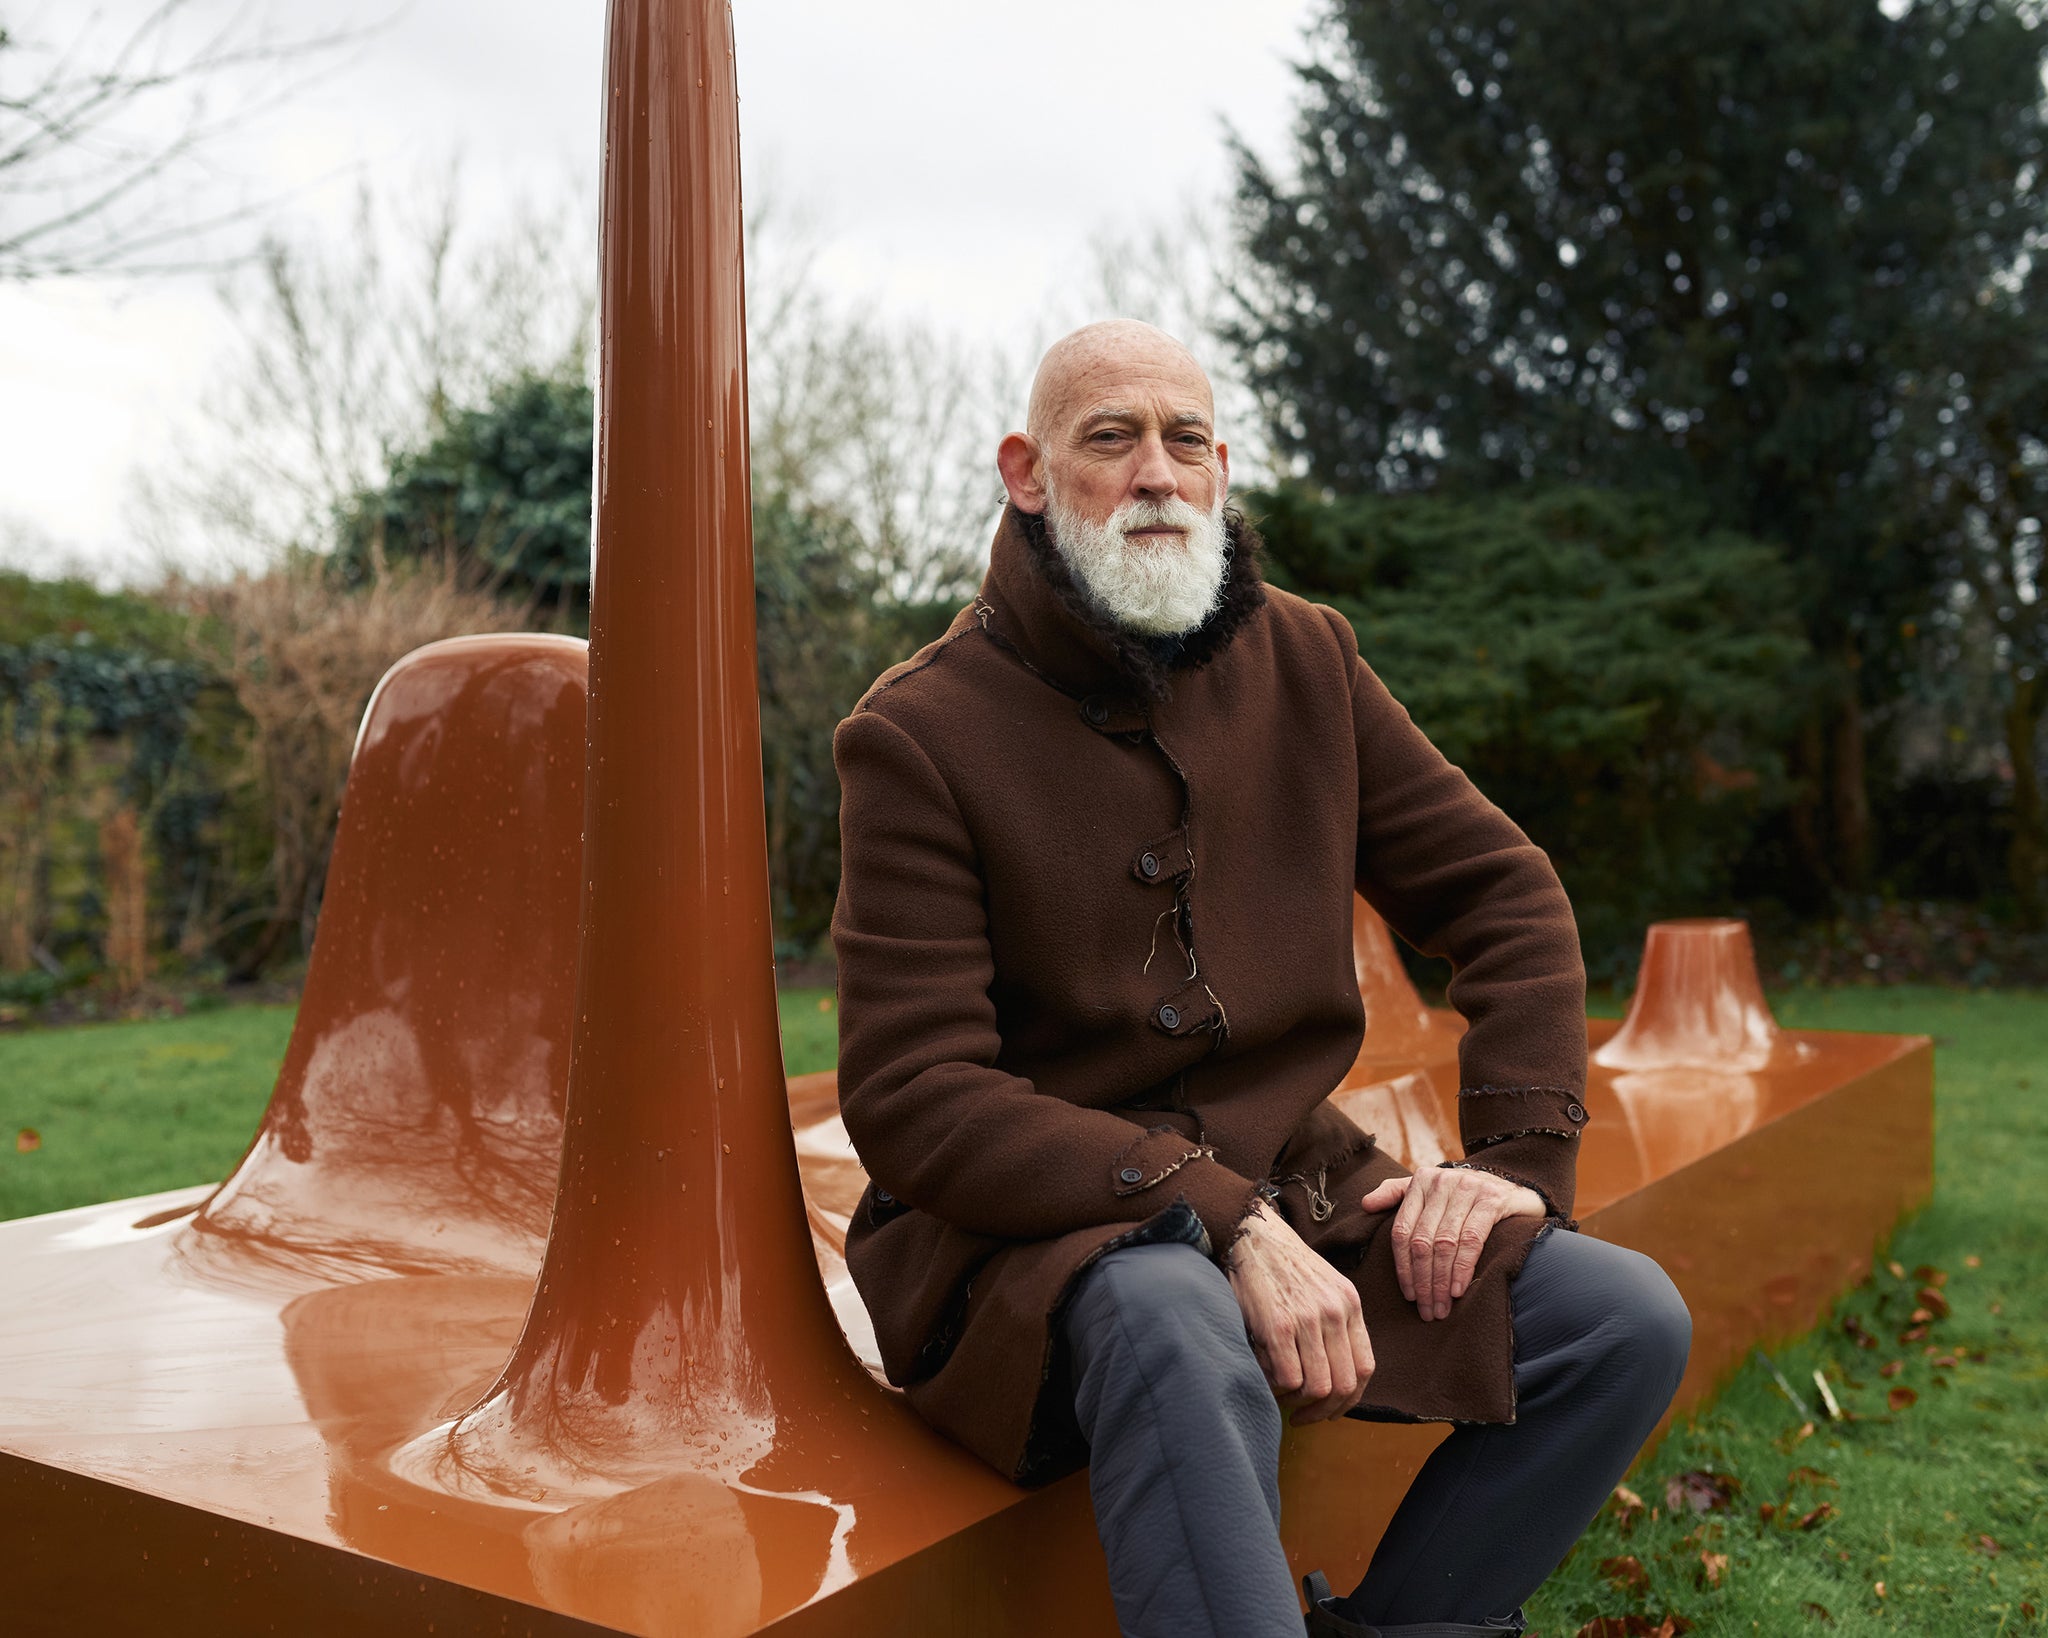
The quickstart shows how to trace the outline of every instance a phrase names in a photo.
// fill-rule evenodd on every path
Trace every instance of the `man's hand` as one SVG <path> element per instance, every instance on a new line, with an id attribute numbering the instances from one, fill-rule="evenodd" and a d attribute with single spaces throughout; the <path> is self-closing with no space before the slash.
<path id="1" fill-rule="evenodd" d="M 1269 1382 L 1296 1425 L 1340 1416 L 1359 1402 L 1376 1365 L 1354 1285 L 1314 1251 L 1262 1200 L 1229 1252 L 1229 1279 L 1245 1317 L 1254 1351 Z"/>
<path id="2" fill-rule="evenodd" d="M 1370 1213 L 1400 1207 L 1391 1229 L 1394 1263 L 1403 1295 L 1416 1303 L 1423 1321 L 1448 1317 L 1451 1302 L 1465 1293 L 1480 1255 L 1495 1224 L 1504 1218 L 1548 1215 L 1543 1200 L 1534 1190 L 1481 1170 L 1428 1168 L 1412 1176 L 1388 1179 L 1362 1198 L 1362 1207 Z"/>

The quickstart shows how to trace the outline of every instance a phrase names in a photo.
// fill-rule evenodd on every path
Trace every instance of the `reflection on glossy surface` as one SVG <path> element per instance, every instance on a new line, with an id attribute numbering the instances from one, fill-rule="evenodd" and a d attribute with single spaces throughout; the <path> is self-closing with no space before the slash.
<path id="1" fill-rule="evenodd" d="M 1364 1130 L 1374 1135 L 1378 1146 L 1413 1171 L 1455 1157 L 1459 1154 L 1454 1105 L 1448 1105 L 1426 1070 L 1415 1071 L 1355 1087 L 1348 1082 L 1331 1096 L 1331 1101 Z"/>
<path id="2" fill-rule="evenodd" d="M 1642 1175 L 1647 1179 L 1669 1175 L 1754 1128 L 1762 1107 L 1762 1087 L 1756 1076 L 1739 1071 L 1721 1072 L 1709 1069 L 1674 1068 L 1626 1071 L 1613 1075 L 1608 1085 L 1639 1152 Z"/>
<path id="3" fill-rule="evenodd" d="M 1363 898 L 1353 895 L 1353 956 L 1367 1022 L 1360 1052 L 1343 1086 L 1364 1086 L 1420 1068 L 1434 1072 L 1455 1090 L 1457 1045 L 1466 1023 L 1457 1013 L 1424 1006 L 1404 966 L 1386 924 Z"/>
<path id="4" fill-rule="evenodd" d="M 546 1235 L 561 1141 L 561 1091 L 567 1072 L 571 996 L 561 978 L 574 956 L 585 679 L 585 644 L 574 638 L 524 635 L 467 637 L 430 644 L 399 661 L 378 686 L 357 739 L 316 942 L 292 1035 L 271 1102 L 249 1153 L 176 1241 L 177 1260 L 221 1279 L 346 1279 L 394 1270 L 532 1273 Z"/>
<path id="5" fill-rule="evenodd" d="M 557 639 L 513 636 L 433 644 L 395 666 L 365 715 L 306 994 L 269 1114 L 229 1184 L 0 1225 L 0 1530 L 15 1542 L 7 1617 L 32 1631 L 343 1632 L 414 1629 L 430 1607 L 454 1630 L 876 1638 L 955 1631 L 997 1638 L 1115 1633 L 1083 1475 L 1024 1494 L 927 1429 L 863 1364 L 874 1344 L 842 1263 L 845 1222 L 865 1183 L 825 1075 L 784 1082 L 775 1017 L 752 633 L 735 111 L 728 12 L 707 0 L 614 0 L 609 64 L 598 536 L 591 647 Z M 1925 1185 L 1931 1061 L 1924 1040 L 1813 1035 L 1764 1062 L 1621 1061 L 1594 1074 L 1580 1185 L 1585 1229 L 1653 1251 L 1684 1288 L 1697 1325 L 1684 1402 L 1752 1343 L 1810 1321 Z M 1421 1007 L 1376 916 L 1358 904 L 1354 945 L 1369 1027 L 1342 1096 L 1416 1165 L 1454 1145 L 1458 1018 Z M 1440 1428 L 1290 1428 L 1283 1453 L 1284 1541 L 1294 1566 L 1352 1578 Z M 1638 1037 L 1754 1044 L 1742 979 L 1663 987 L 1646 970 Z M 1706 1025 L 1668 1026 L 1645 997 L 1667 988 Z M 1823 1131 L 1837 1163 L 1817 1177 L 1807 1160 Z"/>

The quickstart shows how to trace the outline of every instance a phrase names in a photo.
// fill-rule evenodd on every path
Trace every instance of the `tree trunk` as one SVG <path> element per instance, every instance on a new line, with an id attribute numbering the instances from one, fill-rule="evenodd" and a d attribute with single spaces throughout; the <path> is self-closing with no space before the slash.
<path id="1" fill-rule="evenodd" d="M 1865 726 L 1860 676 L 1861 658 L 1852 638 L 1842 649 L 1842 679 L 1844 687 L 1833 738 L 1833 826 L 1837 851 L 1839 882 L 1846 888 L 1857 892 L 1868 886 L 1871 862 L 1871 844 Z"/>
<path id="2" fill-rule="evenodd" d="M 2034 750 L 2044 706 L 2042 680 L 2037 674 L 2023 678 L 2016 675 L 2006 714 L 2006 739 L 2014 777 L 2012 804 L 2012 836 L 2008 856 L 2009 873 L 2023 925 L 2031 931 L 2048 926 L 2048 815 L 2045 811 Z"/>
<path id="3" fill-rule="evenodd" d="M 1819 812 L 1822 793 L 1826 786 L 1825 728 L 1816 703 L 1802 721 L 1795 751 L 1796 782 L 1790 817 L 1795 844 L 1801 861 L 1826 892 L 1832 895 L 1836 875 L 1822 839 Z"/>

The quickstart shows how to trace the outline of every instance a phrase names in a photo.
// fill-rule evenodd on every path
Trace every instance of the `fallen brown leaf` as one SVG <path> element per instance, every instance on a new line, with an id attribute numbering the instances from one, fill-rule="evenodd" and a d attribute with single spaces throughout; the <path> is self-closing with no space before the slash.
<path id="1" fill-rule="evenodd" d="M 1909 1317 L 1915 1327 L 1918 1327 L 1918 1334 L 1924 1335 L 1927 1325 L 1936 1316 L 1925 1306 L 1915 1308 Z"/>
<path id="2" fill-rule="evenodd" d="M 2000 1544 L 1991 1536 L 1987 1534 L 1979 1534 L 1974 1550 L 1981 1552 L 1988 1557 L 1998 1557 L 2003 1550 Z"/>
<path id="3" fill-rule="evenodd" d="M 1917 1393 L 1909 1386 L 1895 1386 L 1888 1392 L 1887 1401 L 1889 1408 L 1895 1411 L 1910 1407 L 1917 1401 Z"/>
<path id="4" fill-rule="evenodd" d="M 1946 1284 L 1948 1277 L 1946 1272 L 1932 1265 L 1924 1264 L 1915 1267 L 1911 1275 L 1915 1281 L 1934 1286 L 1941 1286 Z"/>
<path id="5" fill-rule="evenodd" d="M 1932 1361 L 1933 1368 L 1944 1369 L 1954 1368 L 1958 1362 L 1957 1356 L 1950 1354 L 1936 1356 Z"/>
<path id="6" fill-rule="evenodd" d="M 1709 1588 L 1718 1587 L 1729 1562 L 1728 1555 L 1703 1551 L 1699 1554 L 1701 1565 L 1701 1577 L 1704 1585 Z"/>
<path id="7" fill-rule="evenodd" d="M 1875 1595 L 1880 1599 L 1887 1597 L 1886 1588 L 1886 1584 L 1882 1581 L 1878 1581 L 1873 1584 Z"/>
<path id="8" fill-rule="evenodd" d="M 1916 1343 L 1924 1339 L 1927 1333 L 1927 1326 L 1923 1323 L 1913 1325 L 1913 1326 L 1899 1335 L 1898 1341 L 1902 1345 Z"/>
<path id="9" fill-rule="evenodd" d="M 1649 1587 L 1649 1577 L 1647 1571 L 1637 1557 L 1630 1555 L 1603 1559 L 1599 1566 L 1599 1573 L 1619 1591 L 1642 1591 Z"/>
<path id="10" fill-rule="evenodd" d="M 1905 1279 L 1906 1272 L 1902 1264 L 1896 1261 L 1891 1261 L 1886 1264 L 1888 1270 L 1895 1279 Z"/>
<path id="11" fill-rule="evenodd" d="M 1635 1522 L 1645 1509 L 1643 1498 L 1625 1485 L 1617 1485 L 1611 1495 L 1610 1504 L 1624 1533 L 1632 1531 Z"/>
<path id="12" fill-rule="evenodd" d="M 1982 1258 L 1976 1254 L 1968 1254 L 1964 1259 L 1965 1266 L 1974 1269 L 1980 1268 L 1982 1264 Z"/>
<path id="13" fill-rule="evenodd" d="M 16 1148 L 18 1153 L 29 1153 L 41 1148 L 42 1140 L 39 1132 L 31 1128 L 23 1128 L 18 1131 L 16 1138 Z"/>
<path id="14" fill-rule="evenodd" d="M 1696 1513 L 1702 1513 L 1726 1509 L 1741 1486 L 1733 1475 L 1717 1474 L 1707 1470 L 1690 1470 L 1669 1480 L 1666 1487 L 1666 1505 L 1674 1514 L 1684 1508 Z"/>
<path id="15" fill-rule="evenodd" d="M 1802 1466 L 1793 1469 L 1787 1474 L 1786 1483 L 1788 1488 L 1799 1483 L 1804 1483 L 1832 1488 L 1839 1488 L 1838 1482 L 1828 1475 L 1809 1466 Z"/>
<path id="16" fill-rule="evenodd" d="M 1817 1619 L 1825 1623 L 1832 1623 L 1834 1618 L 1826 1606 L 1817 1602 L 1808 1600 L 1802 1604 L 1803 1611 L 1812 1619 Z"/>
<path id="17" fill-rule="evenodd" d="M 1827 1520 L 1836 1516 L 1836 1510 L 1832 1503 L 1824 1501 L 1796 1521 L 1794 1528 L 1803 1531 L 1814 1529 Z"/>
<path id="18" fill-rule="evenodd" d="M 1917 1294 L 1918 1301 L 1931 1312 L 1934 1318 L 1944 1319 L 1951 1315 L 1951 1306 L 1948 1300 L 1935 1285 L 1931 1284 L 1920 1289 Z"/>
<path id="19" fill-rule="evenodd" d="M 1903 1370 L 1903 1361 L 1895 1359 L 1884 1363 L 1878 1370 L 1881 1377 L 1889 1378 L 1897 1375 Z"/>
<path id="20" fill-rule="evenodd" d="M 1844 1318 L 1843 1327 L 1845 1332 L 1854 1342 L 1857 1347 L 1868 1350 L 1879 1347 L 1879 1339 L 1868 1330 L 1857 1315 L 1851 1314 Z"/>
<path id="21" fill-rule="evenodd" d="M 1775 1518 L 1779 1510 L 1776 1503 L 1764 1503 L 1759 1505 L 1758 1514 L 1760 1521 L 1769 1522 Z"/>

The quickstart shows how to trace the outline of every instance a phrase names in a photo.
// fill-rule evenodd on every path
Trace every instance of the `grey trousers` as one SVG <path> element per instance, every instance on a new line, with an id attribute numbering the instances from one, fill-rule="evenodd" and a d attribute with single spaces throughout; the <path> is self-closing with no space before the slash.
<path id="1" fill-rule="evenodd" d="M 1280 1543 L 1277 1468 L 1283 1415 L 1253 1354 L 1228 1276 L 1189 1245 L 1155 1243 L 1111 1251 L 1085 1272 L 1060 1320 L 1080 1426 L 1090 1443 L 1090 1486 L 1119 1622 L 1127 1638 L 1300 1638 L 1304 1617 Z M 1556 1228 L 1540 1235 L 1511 1286 L 1517 1421 L 1456 1426 L 1414 1479 L 1357 1588 L 1345 1599 L 1350 1616 L 1395 1633 L 1434 1622 L 1521 1631 L 1520 1605 L 1561 1561 L 1609 1495 L 1675 1394 L 1690 1349 L 1691 1316 L 1665 1273 L 1643 1254 Z"/>

